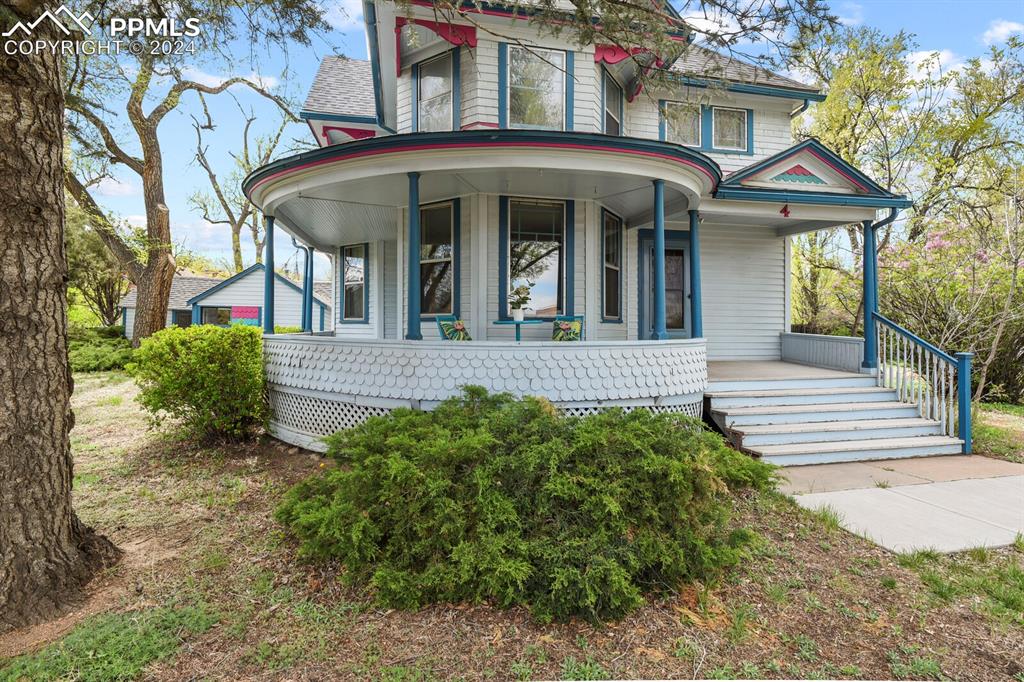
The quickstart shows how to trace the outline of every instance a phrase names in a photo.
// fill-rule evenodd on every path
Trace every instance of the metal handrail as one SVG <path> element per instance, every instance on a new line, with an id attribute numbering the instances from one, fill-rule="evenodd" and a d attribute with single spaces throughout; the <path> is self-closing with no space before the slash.
<path id="1" fill-rule="evenodd" d="M 878 365 L 878 385 L 895 389 L 899 400 L 916 404 L 922 417 L 938 421 L 945 434 L 959 437 L 963 442 L 963 453 L 971 453 L 971 353 L 949 354 L 873 310 L 872 318 L 881 324 L 876 326 Z"/>

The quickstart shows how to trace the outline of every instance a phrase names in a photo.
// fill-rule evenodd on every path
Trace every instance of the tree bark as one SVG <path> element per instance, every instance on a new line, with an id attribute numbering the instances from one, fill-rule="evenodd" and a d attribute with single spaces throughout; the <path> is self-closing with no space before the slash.
<path id="1" fill-rule="evenodd" d="M 67 267 L 64 250 L 63 147 L 63 102 L 60 60 L 45 51 L 37 55 L 0 56 L 0 177 L 4 178 L 4 191 L 0 193 L 0 502 L 0 632 L 54 617 L 99 568 L 117 559 L 118 549 L 78 521 L 71 504 L 72 470 L 69 431 L 73 424 L 70 402 L 72 382 L 67 355 Z M 14 11 L 23 18 L 35 19 L 43 3 L 25 1 L 14 4 Z M 34 38 L 60 39 L 49 22 L 39 23 Z"/>

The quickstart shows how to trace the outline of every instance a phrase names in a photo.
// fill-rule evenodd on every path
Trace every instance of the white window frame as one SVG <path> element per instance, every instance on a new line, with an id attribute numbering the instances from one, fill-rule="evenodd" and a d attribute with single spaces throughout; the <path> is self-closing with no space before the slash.
<path id="1" fill-rule="evenodd" d="M 741 152 L 745 153 L 749 151 L 748 147 L 749 143 L 747 133 L 749 122 L 749 113 L 746 109 L 733 107 L 729 107 L 711 106 L 711 149 L 716 150 Z M 721 146 L 717 144 L 716 139 L 715 115 L 718 110 L 727 111 L 737 111 L 743 113 L 743 133 L 741 137 L 743 141 L 743 146 L 739 147 Z"/>
<path id="2" fill-rule="evenodd" d="M 607 128 L 607 116 L 611 112 L 613 118 L 617 121 L 619 129 L 618 136 L 625 136 L 625 130 L 624 122 L 625 114 L 625 107 L 624 102 L 625 94 L 625 90 L 614 78 L 607 69 L 602 69 L 604 79 L 605 79 L 602 89 L 602 130 L 605 134 L 609 134 Z M 619 93 L 617 111 L 613 112 L 609 111 L 608 92 L 608 82 L 610 81 L 618 89 Z"/>
<path id="3" fill-rule="evenodd" d="M 454 68 L 455 61 L 453 57 L 452 51 L 447 51 L 417 63 L 417 71 L 418 75 L 414 84 L 416 91 L 416 124 L 416 132 L 442 132 L 454 130 L 455 105 L 454 98 L 456 83 Z M 423 70 L 426 65 L 445 59 L 449 60 L 449 89 L 447 93 L 449 104 L 449 115 L 448 128 L 427 131 L 423 126 L 424 117 L 422 108 L 425 101 L 420 90 L 423 77 Z M 439 95 L 431 99 L 436 99 L 443 95 Z"/>
<path id="4" fill-rule="evenodd" d="M 451 248 L 449 257 L 440 258 L 430 258 L 424 259 L 420 254 L 419 265 L 449 262 L 452 279 L 452 290 L 447 311 L 433 312 L 421 312 L 421 317 L 430 318 L 439 315 L 452 315 L 454 310 L 456 277 L 454 272 L 457 265 L 455 257 L 455 206 L 453 201 L 444 201 L 420 206 L 420 223 L 422 227 L 422 215 L 424 211 L 433 210 L 447 207 L 449 216 L 449 242 Z M 421 289 L 419 293 L 422 309 L 423 295 L 423 282 L 421 281 Z"/>
<path id="5" fill-rule="evenodd" d="M 565 130 L 567 113 L 566 106 L 566 72 L 568 59 L 566 50 L 549 48 L 527 47 L 509 44 L 507 48 L 508 54 L 505 66 L 505 93 L 506 107 L 505 116 L 509 129 L 546 130 Z M 561 80 L 561 91 L 562 113 L 558 128 L 513 123 L 511 118 L 512 104 L 511 100 L 512 82 L 510 71 L 512 63 L 512 50 L 522 50 L 535 57 L 539 53 L 556 53 L 562 55 L 562 63 L 561 68 L 556 68 Z"/>
<path id="6" fill-rule="evenodd" d="M 369 256 L 367 243 L 358 243 L 341 246 L 341 277 L 342 281 L 341 294 L 342 322 L 363 322 L 368 320 L 367 304 L 368 300 L 366 289 L 368 285 L 366 278 L 367 267 Z M 363 253 L 362 279 L 357 282 L 349 282 L 346 277 L 347 263 L 346 252 L 352 249 L 361 249 Z M 358 284 L 363 288 L 362 295 L 362 304 L 363 310 L 361 315 L 357 317 L 350 316 L 345 302 L 348 286 Z"/>
<path id="7" fill-rule="evenodd" d="M 623 321 L 623 288 L 624 282 L 623 269 L 625 238 L 625 221 L 618 215 L 604 208 L 601 214 L 602 266 L 601 285 L 601 305 L 602 321 L 619 322 Z M 607 221 L 609 216 L 618 222 L 618 238 L 616 247 L 618 259 L 618 264 L 609 264 L 607 257 Z M 616 315 L 609 315 L 606 307 L 607 303 L 607 289 L 608 279 L 606 273 L 608 268 L 614 269 L 617 273 L 617 283 L 618 299 L 616 303 L 618 310 Z"/>
<path id="8" fill-rule="evenodd" d="M 699 148 L 703 148 L 702 129 L 702 109 L 700 105 L 692 105 L 688 103 L 679 101 L 665 101 L 664 105 L 665 109 L 661 114 L 665 121 L 665 133 L 666 141 L 688 147 Z M 694 143 L 679 142 L 671 139 L 671 118 L 668 114 L 668 109 L 672 107 L 679 107 L 692 110 L 696 113 L 697 121 L 697 137 Z"/>

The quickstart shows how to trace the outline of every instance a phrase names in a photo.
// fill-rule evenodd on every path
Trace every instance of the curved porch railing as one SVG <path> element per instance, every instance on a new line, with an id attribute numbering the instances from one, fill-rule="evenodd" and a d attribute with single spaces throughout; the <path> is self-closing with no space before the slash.
<path id="1" fill-rule="evenodd" d="M 873 318 L 879 323 L 876 327 L 878 360 L 878 385 L 897 390 L 898 400 L 916 404 L 922 417 L 938 421 L 946 435 L 957 437 L 964 441 L 963 450 L 965 454 L 971 453 L 971 353 L 948 354 L 878 313 L 872 312 Z"/>

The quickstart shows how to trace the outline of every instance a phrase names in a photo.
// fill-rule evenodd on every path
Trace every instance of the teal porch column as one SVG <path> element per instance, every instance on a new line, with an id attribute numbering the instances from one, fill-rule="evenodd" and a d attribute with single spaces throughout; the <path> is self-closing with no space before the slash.
<path id="1" fill-rule="evenodd" d="M 407 261 L 408 265 L 407 282 L 407 325 L 406 340 L 421 340 L 421 297 L 420 258 L 421 240 L 420 231 L 419 190 L 419 180 L 420 174 L 416 172 L 409 172 L 408 209 Z"/>
<path id="2" fill-rule="evenodd" d="M 265 334 L 274 334 L 274 279 L 275 275 L 274 252 L 274 216 L 265 216 L 264 276 L 265 274 L 264 288 L 263 325 Z"/>
<path id="3" fill-rule="evenodd" d="M 304 247 L 303 250 L 305 254 L 305 264 L 303 286 L 302 328 L 304 332 L 313 332 L 313 263 L 314 249 L 311 247 Z"/>
<path id="4" fill-rule="evenodd" d="M 862 363 L 862 369 L 877 369 L 877 343 L 876 326 L 874 316 L 878 309 L 876 226 L 871 220 L 863 221 L 863 304 L 864 326 L 864 355 Z"/>
<path id="5" fill-rule="evenodd" d="M 652 338 L 656 340 L 663 340 L 668 338 L 666 322 L 665 265 L 665 244 L 664 181 L 656 178 L 653 182 L 654 188 L 654 242 L 653 285 L 654 289 L 653 304 L 653 329 Z"/>
<path id="6" fill-rule="evenodd" d="M 699 229 L 699 215 L 696 209 L 688 210 L 689 218 L 690 275 L 691 338 L 703 338 L 702 317 L 701 266 Z"/>

